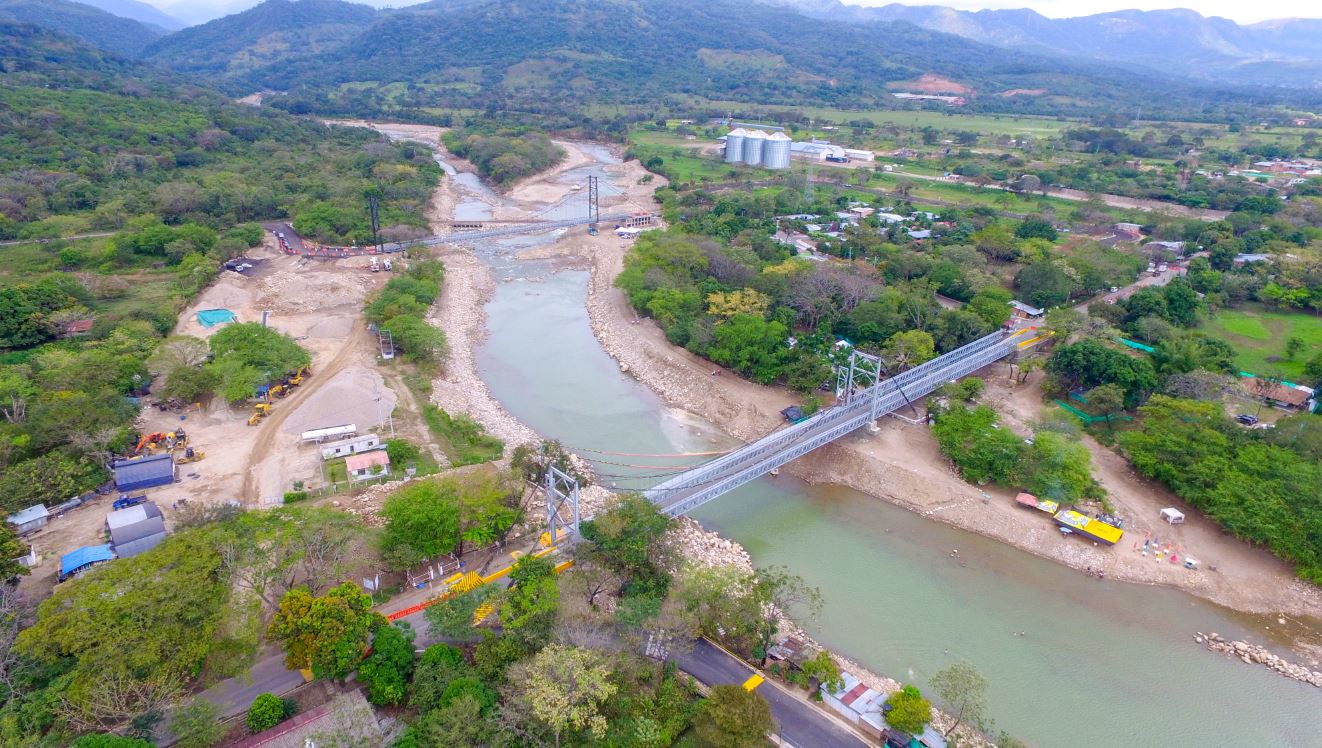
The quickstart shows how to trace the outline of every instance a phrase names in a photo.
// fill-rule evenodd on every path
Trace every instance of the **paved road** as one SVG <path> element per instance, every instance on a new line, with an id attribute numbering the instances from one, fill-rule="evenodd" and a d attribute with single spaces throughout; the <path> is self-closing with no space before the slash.
<path id="1" fill-rule="evenodd" d="M 1177 277 L 1187 274 L 1187 267 L 1170 264 L 1167 271 L 1155 275 L 1145 272 L 1140 273 L 1140 277 L 1133 283 L 1118 289 L 1117 291 L 1090 298 L 1074 307 L 1078 311 L 1087 313 L 1089 305 L 1099 300 L 1108 303 L 1114 303 L 1129 298 L 1138 290 L 1145 287 L 1157 287 L 1167 285 Z"/>
<path id="2" fill-rule="evenodd" d="M 787 693 L 770 681 L 766 681 L 756 691 L 769 702 L 781 736 L 794 745 L 804 748 L 859 748 L 868 745 L 863 739 L 841 726 L 817 708 Z M 743 684 L 754 672 L 751 667 L 705 640 L 698 640 L 690 652 L 671 657 L 680 668 L 708 686 L 727 684 Z"/>
<path id="3" fill-rule="evenodd" d="M 302 684 L 303 679 L 300 673 L 286 668 L 283 653 L 277 649 L 268 647 L 246 677 L 238 677 L 224 680 L 199 695 L 218 706 L 223 716 L 227 717 L 246 711 L 256 696 L 263 693 L 283 694 Z"/>

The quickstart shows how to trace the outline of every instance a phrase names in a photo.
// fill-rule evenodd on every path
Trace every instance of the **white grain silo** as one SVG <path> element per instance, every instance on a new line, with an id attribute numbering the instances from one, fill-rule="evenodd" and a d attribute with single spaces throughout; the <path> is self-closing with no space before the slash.
<path id="1" fill-rule="evenodd" d="M 791 139 L 782 132 L 773 132 L 767 138 L 763 146 L 762 161 L 763 166 L 770 169 L 785 169 L 789 168 L 790 161 Z"/>
<path id="2" fill-rule="evenodd" d="M 766 132 L 759 130 L 754 130 L 747 133 L 744 139 L 743 156 L 743 162 L 752 165 L 759 165 L 762 163 L 763 149 L 767 136 Z"/>
<path id="3" fill-rule="evenodd" d="M 736 128 L 727 135 L 724 160 L 730 163 L 736 163 L 743 160 L 743 154 L 744 144 L 747 133 L 743 128 Z"/>

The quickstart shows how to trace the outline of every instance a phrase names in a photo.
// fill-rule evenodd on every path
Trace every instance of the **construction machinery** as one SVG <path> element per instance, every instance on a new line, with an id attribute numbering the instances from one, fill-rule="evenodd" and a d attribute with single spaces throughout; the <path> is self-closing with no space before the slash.
<path id="1" fill-rule="evenodd" d="M 153 454 L 161 450 L 171 451 L 186 446 L 188 438 L 183 428 L 172 432 L 157 432 L 143 435 L 134 448 L 132 455 L 136 456 L 147 454 Z"/>
<path id="2" fill-rule="evenodd" d="M 200 452 L 191 447 L 186 447 L 183 456 L 176 459 L 175 464 L 185 464 L 199 461 L 205 458 L 205 453 Z"/>
<path id="3" fill-rule="evenodd" d="M 286 383 L 290 386 L 297 386 L 301 385 L 304 379 L 311 374 L 310 366 L 304 365 L 293 371 L 289 375 Z"/>
<path id="4" fill-rule="evenodd" d="M 248 425 L 256 425 L 264 418 L 270 414 L 271 410 L 271 404 L 263 402 L 255 404 L 253 413 L 248 420 Z"/>
<path id="5" fill-rule="evenodd" d="M 288 393 L 288 387 L 283 384 L 276 384 L 269 387 L 268 394 L 270 397 L 281 398 L 285 397 Z"/>

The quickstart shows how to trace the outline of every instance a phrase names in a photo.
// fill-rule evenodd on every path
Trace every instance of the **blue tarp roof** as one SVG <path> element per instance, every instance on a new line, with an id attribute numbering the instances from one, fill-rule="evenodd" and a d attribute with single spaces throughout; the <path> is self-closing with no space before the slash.
<path id="1" fill-rule="evenodd" d="M 61 577 L 65 577 L 81 568 L 91 564 L 110 560 L 114 558 L 109 545 L 88 546 L 79 548 L 61 557 Z"/>
<path id="2" fill-rule="evenodd" d="M 173 455 L 166 453 L 142 458 L 116 462 L 113 466 L 116 485 L 120 491 L 132 491 L 172 483 L 174 479 Z"/>

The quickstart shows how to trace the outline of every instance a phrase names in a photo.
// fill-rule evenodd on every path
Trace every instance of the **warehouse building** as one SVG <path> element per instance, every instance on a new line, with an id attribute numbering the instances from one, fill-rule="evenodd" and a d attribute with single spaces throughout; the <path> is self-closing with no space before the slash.
<path id="1" fill-rule="evenodd" d="M 176 473 L 173 457 L 169 452 L 136 459 L 116 461 L 112 466 L 115 482 L 119 491 L 124 492 L 135 491 L 156 486 L 167 485 L 174 482 Z"/>

